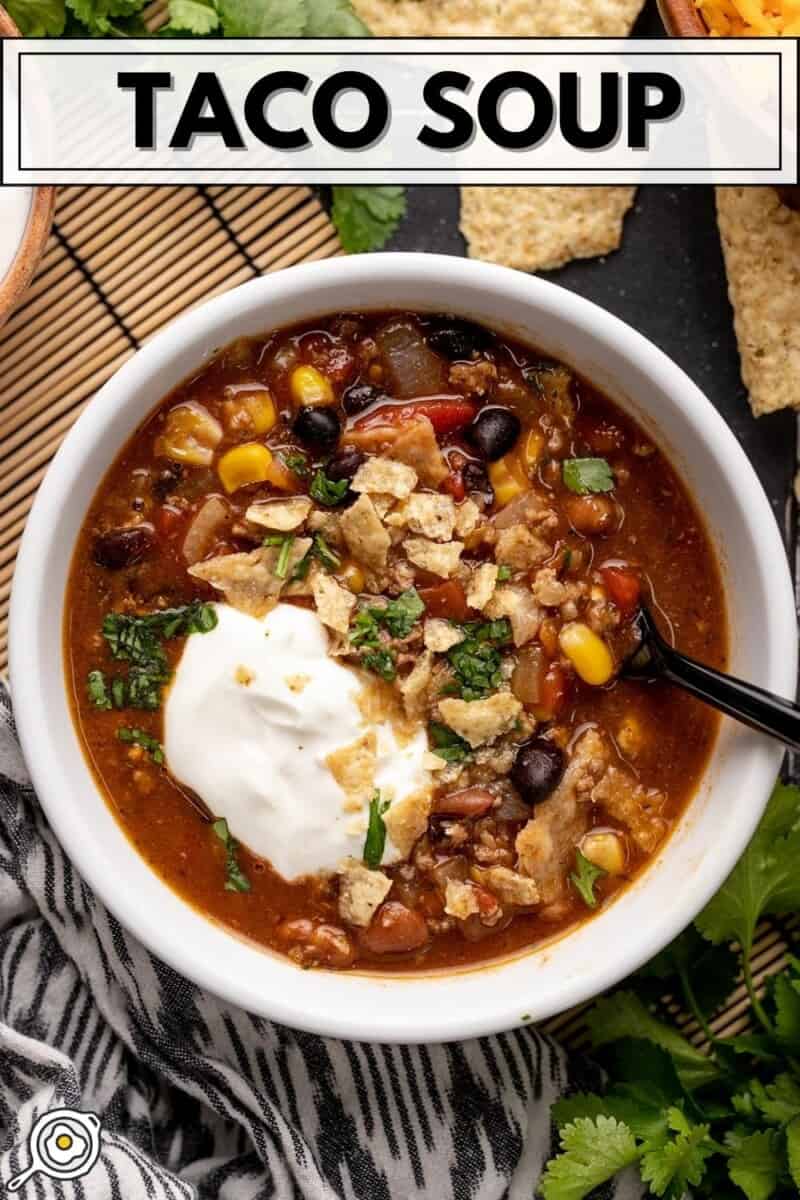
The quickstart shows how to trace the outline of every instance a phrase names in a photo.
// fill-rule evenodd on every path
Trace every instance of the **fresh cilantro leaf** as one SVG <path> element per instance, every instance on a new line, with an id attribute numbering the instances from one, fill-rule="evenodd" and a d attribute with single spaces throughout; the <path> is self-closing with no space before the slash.
<path id="1" fill-rule="evenodd" d="M 349 639 L 354 647 L 375 648 L 380 645 L 380 630 L 375 614 L 376 609 L 370 608 L 358 610 L 351 624 Z"/>
<path id="2" fill-rule="evenodd" d="M 674 1107 L 669 1109 L 667 1116 L 668 1125 L 674 1135 L 660 1143 L 646 1145 L 641 1161 L 641 1172 L 643 1180 L 649 1184 L 651 1192 L 665 1200 L 682 1200 L 689 1186 L 696 1187 L 704 1179 L 706 1159 L 716 1151 L 716 1146 L 709 1136 L 709 1125 L 692 1125 L 680 1110 Z"/>
<path id="3" fill-rule="evenodd" d="M 262 544 L 266 546 L 275 546 L 280 547 L 278 556 L 275 565 L 275 575 L 281 579 L 285 579 L 288 571 L 289 557 L 295 538 L 292 533 L 272 534 L 265 537 Z"/>
<path id="4" fill-rule="evenodd" d="M 178 32 L 198 36 L 206 36 L 219 28 L 219 15 L 214 5 L 200 0 L 169 0 L 168 8 L 169 22 L 160 32 L 166 34 Z"/>
<path id="5" fill-rule="evenodd" d="M 735 988 L 739 969 L 738 957 L 728 945 L 713 946 L 700 936 L 694 926 L 690 926 L 637 973 L 640 978 L 659 980 L 659 993 L 671 986 L 682 986 L 688 1004 L 701 1023 L 722 1005 Z"/>
<path id="6" fill-rule="evenodd" d="M 350 253 L 366 252 L 381 249 L 395 231 L 406 211 L 405 189 L 396 185 L 341 185 L 332 187 L 333 197 L 331 218 L 338 231 L 343 248 Z"/>
<path id="7" fill-rule="evenodd" d="M 504 582 L 510 579 L 512 574 L 512 568 L 508 565 L 500 565 L 497 574 L 497 582 Z"/>
<path id="8" fill-rule="evenodd" d="M 772 1082 L 765 1085 L 758 1080 L 754 1080 L 751 1085 L 750 1095 L 753 1109 L 757 1109 L 769 1122 L 780 1125 L 787 1124 L 800 1115 L 800 1082 L 787 1072 L 779 1074 Z"/>
<path id="9" fill-rule="evenodd" d="M 91 36 L 106 36 L 123 32 L 123 28 L 118 22 L 117 18 L 126 18 L 138 13 L 143 6 L 142 0 L 66 0 L 66 6 L 85 27 Z"/>
<path id="10" fill-rule="evenodd" d="M 319 468 L 315 474 L 309 489 L 310 496 L 318 503 L 328 507 L 333 507 L 339 504 L 344 499 L 349 487 L 349 480 L 345 479 L 338 481 L 331 480 L 327 477 L 323 468 Z"/>
<path id="11" fill-rule="evenodd" d="M 796 1117 L 788 1126 L 786 1130 L 786 1138 L 787 1154 L 790 1176 L 796 1187 L 800 1188 L 800 1117 Z"/>
<path id="12" fill-rule="evenodd" d="M 608 1116 L 599 1115 L 594 1118 L 578 1118 L 560 1131 L 561 1153 L 549 1162 L 540 1185 L 541 1194 L 545 1200 L 580 1200 L 595 1188 L 638 1160 L 639 1153 L 633 1133 L 623 1124 Z"/>
<path id="13" fill-rule="evenodd" d="M 87 694 L 90 701 L 95 707 L 101 710 L 108 710 L 112 708 L 112 701 L 104 673 L 100 670 L 91 670 L 87 676 Z"/>
<path id="14" fill-rule="evenodd" d="M 448 661 L 454 673 L 456 689 L 464 700 L 470 701 L 484 698 L 499 687 L 502 682 L 502 660 L 498 647 L 507 645 L 511 639 L 511 626 L 505 617 L 495 621 L 480 623 L 468 623 L 462 627 L 466 635 L 465 639 L 447 652 Z"/>
<path id="15" fill-rule="evenodd" d="M 800 994 L 793 985 L 787 973 L 782 972 L 772 978 L 769 989 L 775 1012 L 775 1029 L 778 1037 L 787 1049 L 800 1052 Z"/>
<path id="16" fill-rule="evenodd" d="M 163 749 L 160 742 L 145 731 L 140 729 L 122 726 L 118 728 L 116 732 L 117 738 L 124 743 L 138 745 L 149 753 L 152 761 L 158 765 L 163 765 L 165 761 Z"/>
<path id="17" fill-rule="evenodd" d="M 59 36 L 64 32 L 66 15 L 64 0 L 5 0 L 6 9 L 24 36 L 31 37 Z"/>
<path id="18" fill-rule="evenodd" d="M 226 819 L 222 818 L 213 822 L 211 826 L 213 832 L 224 845 L 226 853 L 225 868 L 226 872 L 225 891 L 248 892 L 251 887 L 250 881 L 240 868 L 238 861 L 238 844 L 229 831 Z"/>
<path id="19" fill-rule="evenodd" d="M 135 615 L 111 612 L 104 618 L 102 630 L 113 659 L 131 664 L 126 678 L 115 677 L 111 684 L 111 698 L 114 708 L 130 707 L 150 711 L 159 708 L 162 685 L 169 680 L 171 674 L 162 643 L 175 637 L 207 632 L 217 625 L 216 611 L 212 605 L 195 601 L 188 605 L 159 611 L 143 615 Z"/>
<path id="20" fill-rule="evenodd" d="M 562 476 L 565 486 L 571 491 L 580 495 L 613 491 L 615 484 L 611 469 L 607 461 L 602 458 L 573 458 L 564 460 L 562 464 Z"/>
<path id="21" fill-rule="evenodd" d="M 308 0 L 231 0 L 217 0 L 224 37 L 260 38 L 297 38 L 304 37 L 308 20 Z"/>
<path id="22" fill-rule="evenodd" d="M 470 756 L 471 749 L 468 743 L 447 726 L 433 721 L 429 726 L 429 734 L 433 749 L 437 756 L 449 763 L 462 762 Z"/>
<path id="23" fill-rule="evenodd" d="M 597 880 L 606 876 L 608 872 L 590 861 L 578 848 L 576 854 L 576 861 L 577 871 L 570 873 L 570 879 L 586 905 L 590 908 L 596 908 L 598 901 L 594 893 L 594 885 Z"/>
<path id="24" fill-rule="evenodd" d="M 736 1140 L 733 1152 L 728 1161 L 728 1169 L 731 1180 L 743 1191 L 748 1200 L 768 1200 L 775 1190 L 784 1172 L 784 1165 L 778 1133 L 771 1130 L 762 1130 Z M 726 1144 L 730 1145 L 730 1140 L 726 1138 Z"/>
<path id="25" fill-rule="evenodd" d="M 690 1091 L 718 1079 L 720 1072 L 714 1061 L 694 1047 L 675 1029 L 654 1017 L 633 992 L 625 991 L 598 1000 L 587 1018 L 595 1046 L 600 1046 L 626 1038 L 633 1038 L 650 1042 L 660 1047 L 670 1055 L 682 1084 Z"/>
<path id="26" fill-rule="evenodd" d="M 578 1094 L 558 1101 L 551 1107 L 551 1117 L 559 1127 L 570 1124 L 581 1118 L 595 1119 L 600 1116 L 608 1116 L 627 1126 L 635 1136 L 649 1141 L 667 1137 L 668 1127 L 666 1117 L 662 1109 L 651 1104 L 644 1104 L 637 1098 L 630 1098 L 615 1089 L 602 1096 L 591 1093 Z"/>
<path id="27" fill-rule="evenodd" d="M 370 31 L 357 15 L 348 0 L 306 0 L 307 20 L 304 37 L 332 38 L 365 37 L 371 36 Z"/>
<path id="28" fill-rule="evenodd" d="M 311 552 L 327 571 L 337 571 L 341 565 L 341 558 L 328 544 L 323 534 L 319 531 L 314 537 Z"/>
<path id="29" fill-rule="evenodd" d="M 415 588 L 411 587 L 389 603 L 385 608 L 373 610 L 376 619 L 387 628 L 392 637 L 401 638 L 406 637 L 425 610 L 425 606 Z"/>
<path id="30" fill-rule="evenodd" d="M 392 682 L 396 677 L 396 666 L 394 656 L 388 648 L 381 648 L 369 652 L 363 655 L 361 660 L 364 667 L 378 675 L 387 682 Z"/>
<path id="31" fill-rule="evenodd" d="M 383 817 L 389 806 L 389 800 L 381 800 L 380 791 L 376 790 L 370 801 L 368 827 L 364 844 L 363 859 L 366 865 L 372 869 L 376 869 L 380 866 L 383 856 L 386 838 L 386 828 Z"/>
<path id="32" fill-rule="evenodd" d="M 301 452 L 285 453 L 281 455 L 283 461 L 286 467 L 300 478 L 306 478 L 310 473 L 307 456 Z"/>

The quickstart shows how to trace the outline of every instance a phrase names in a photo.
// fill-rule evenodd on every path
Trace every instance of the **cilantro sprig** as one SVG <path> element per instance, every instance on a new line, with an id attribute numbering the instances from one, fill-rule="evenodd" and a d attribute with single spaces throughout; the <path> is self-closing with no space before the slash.
<path id="1" fill-rule="evenodd" d="M 463 699 L 469 701 L 483 699 L 498 688 L 502 682 L 502 657 L 499 650 L 511 642 L 511 627 L 507 617 L 492 621 L 467 623 L 461 627 L 466 635 L 463 641 L 450 649 L 446 654 L 454 676 L 454 682 L 446 688 L 449 693 L 458 694 Z"/>
<path id="2" fill-rule="evenodd" d="M 591 862 L 578 848 L 576 854 L 576 870 L 570 874 L 570 879 L 586 905 L 593 910 L 597 906 L 598 900 L 594 893 L 594 886 L 597 881 L 607 875 L 607 871 Z"/>
<path id="3" fill-rule="evenodd" d="M 384 606 L 366 606 L 357 612 L 351 624 L 350 641 L 354 648 L 362 650 L 362 663 L 365 668 L 372 671 L 388 682 L 396 679 L 396 661 L 394 651 L 383 637 L 400 639 L 407 637 L 426 609 L 416 589 L 412 587 Z"/>
<path id="4" fill-rule="evenodd" d="M 230 833 L 226 819 L 220 818 L 212 823 L 211 828 L 216 837 L 222 842 L 225 849 L 225 869 L 226 877 L 224 887 L 226 891 L 247 892 L 251 889 L 250 881 L 241 868 L 238 861 L 238 843 Z"/>
<path id="5" fill-rule="evenodd" d="M 429 736 L 433 751 L 438 757 L 449 763 L 455 763 L 462 762 L 471 755 L 471 749 L 468 743 L 446 725 L 432 721 L 428 727 Z"/>
<path id="6" fill-rule="evenodd" d="M 574 458 L 564 460 L 562 467 L 562 476 L 565 486 L 571 491 L 580 495 L 608 492 L 614 489 L 615 483 L 612 471 L 607 461 L 603 458 Z"/>
<path id="7" fill-rule="evenodd" d="M 384 813 L 388 810 L 390 801 L 381 799 L 380 791 L 376 789 L 370 801 L 368 825 L 363 852 L 363 858 L 366 865 L 373 870 L 380 866 L 383 856 L 386 838 L 386 828 L 384 820 Z"/>
<path id="8" fill-rule="evenodd" d="M 349 479 L 343 479 L 338 481 L 330 480 L 321 466 L 316 472 L 312 480 L 309 490 L 310 497 L 318 503 L 326 507 L 335 507 L 343 501 L 349 488 Z"/>
<path id="9" fill-rule="evenodd" d="M 690 927 L 615 994 L 597 1000 L 588 1018 L 592 1041 L 609 1078 L 606 1092 L 574 1094 L 554 1104 L 552 1116 L 559 1129 L 560 1148 L 540 1180 L 539 1193 L 545 1200 L 580 1200 L 626 1167 L 637 1166 L 648 1195 L 677 1200 L 690 1193 L 694 1200 L 786 1200 L 800 1191 L 800 959 L 790 956 L 784 969 L 767 980 L 763 997 L 755 991 L 749 960 L 759 919 L 800 910 L 800 788 L 778 785 L 749 848 L 725 884 Z M 712 1026 L 713 1016 L 733 990 L 741 973 L 759 1030 L 719 1037 Z M 706 1033 L 707 1051 L 697 1047 L 653 1009 L 665 994 L 680 998 Z"/>

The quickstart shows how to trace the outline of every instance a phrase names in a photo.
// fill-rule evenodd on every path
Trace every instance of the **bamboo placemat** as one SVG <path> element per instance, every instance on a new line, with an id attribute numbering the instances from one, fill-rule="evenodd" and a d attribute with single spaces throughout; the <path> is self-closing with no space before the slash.
<path id="1" fill-rule="evenodd" d="M 237 187 L 172 187 L 66 188 L 59 192 L 52 236 L 29 293 L 0 334 L 0 673 L 6 669 L 8 606 L 14 563 L 24 523 L 38 485 L 59 444 L 89 398 L 150 337 L 180 313 L 255 276 L 306 260 L 326 258 L 342 253 L 337 236 L 318 200 L 304 187 Z"/>
<path id="2" fill-rule="evenodd" d="M 88 400 L 135 350 L 178 314 L 257 275 L 303 261 L 341 254 L 337 235 L 320 203 L 306 187 L 174 187 L 66 188 L 59 192 L 53 234 L 30 291 L 0 335 L 0 673 L 6 669 L 8 602 L 17 547 L 35 491 L 60 442 Z M 782 967 L 797 924 L 771 921 L 763 925 L 752 956 L 757 980 Z M 584 1005 L 547 1022 L 543 1028 L 576 1049 L 588 1045 Z M 747 1000 L 742 987 L 712 1025 L 716 1034 L 735 1032 L 747 1026 Z M 702 1031 L 666 996 L 663 1007 L 689 1037 L 702 1043 Z"/>

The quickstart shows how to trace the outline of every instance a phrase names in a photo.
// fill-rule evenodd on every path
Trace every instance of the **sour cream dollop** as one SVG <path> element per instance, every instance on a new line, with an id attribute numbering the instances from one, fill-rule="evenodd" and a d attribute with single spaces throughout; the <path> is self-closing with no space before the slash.
<path id="1" fill-rule="evenodd" d="M 271 864 L 286 879 L 335 871 L 345 857 L 362 858 L 368 817 L 368 800 L 356 811 L 326 763 L 329 755 L 355 743 L 369 728 L 375 731 L 377 743 L 375 785 L 392 803 L 428 787 L 432 778 L 423 761 L 428 748 L 424 729 L 401 747 L 388 723 L 367 724 L 356 700 L 364 685 L 355 673 L 328 655 L 328 636 L 315 612 L 281 603 L 261 621 L 223 604 L 214 605 L 219 622 L 211 632 L 189 636 L 165 703 L 165 758 L 172 776 L 199 796 L 215 817 L 225 817 L 233 836 Z M 399 854 L 388 837 L 383 862 L 397 861 Z"/>

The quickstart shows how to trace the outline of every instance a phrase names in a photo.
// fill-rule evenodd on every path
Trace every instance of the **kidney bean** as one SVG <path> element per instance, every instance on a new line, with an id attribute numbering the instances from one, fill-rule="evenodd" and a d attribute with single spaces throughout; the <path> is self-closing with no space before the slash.
<path id="1" fill-rule="evenodd" d="M 438 797 L 433 806 L 433 812 L 440 815 L 468 818 L 482 816 L 495 806 L 495 796 L 486 789 L 477 786 L 463 789 Z"/>
<path id="2" fill-rule="evenodd" d="M 386 901 L 377 911 L 370 925 L 361 935 L 362 944 L 373 954 L 408 953 L 425 945 L 429 937 L 427 925 L 421 914 L 396 901 Z"/>
<path id="3" fill-rule="evenodd" d="M 277 931 L 279 939 L 288 946 L 291 956 L 305 965 L 313 965 L 340 968 L 350 966 L 354 960 L 355 954 L 351 940 L 345 931 L 337 926 L 324 923 L 318 924 L 307 918 L 298 918 L 282 922 Z"/>
<path id="4" fill-rule="evenodd" d="M 617 507 L 612 499 L 604 495 L 593 495 L 577 496 L 573 495 L 566 499 L 564 505 L 566 514 L 573 528 L 579 533 L 590 536 L 596 536 L 610 533 L 615 529 L 618 523 Z"/>
<path id="5" fill-rule="evenodd" d="M 150 524 L 142 524 L 137 526 L 111 530 L 96 536 L 93 547 L 93 559 L 100 566 L 110 570 L 118 570 L 135 564 L 147 556 L 154 548 L 156 543 L 155 532 Z"/>

